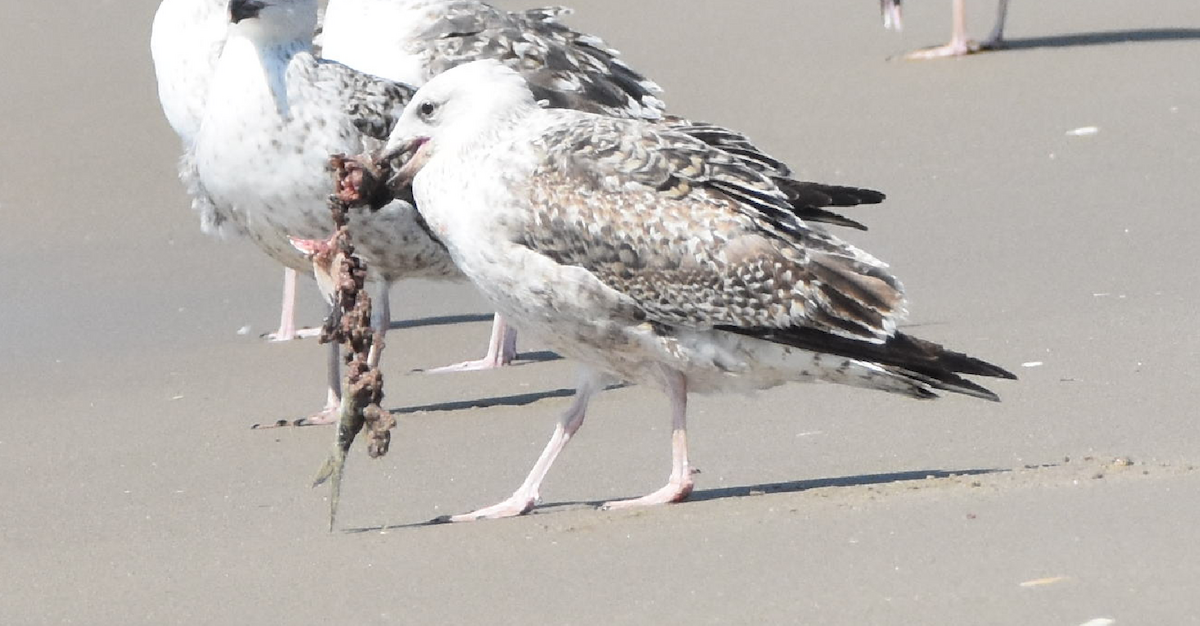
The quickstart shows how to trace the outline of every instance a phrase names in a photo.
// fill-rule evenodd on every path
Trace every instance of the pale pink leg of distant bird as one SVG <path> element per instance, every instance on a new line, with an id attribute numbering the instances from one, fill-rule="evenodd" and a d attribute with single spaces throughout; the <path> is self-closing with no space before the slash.
<path id="1" fill-rule="evenodd" d="M 319 328 L 296 329 L 295 312 L 297 277 L 297 271 L 291 268 L 285 268 L 284 285 L 281 309 L 280 325 L 276 331 L 262 336 L 267 340 L 275 342 L 289 341 L 294 339 L 314 337 L 319 336 L 320 332 Z"/>
<path id="2" fill-rule="evenodd" d="M 966 33 L 965 8 L 965 0 L 953 0 L 953 28 L 951 41 L 946 45 L 914 51 L 906 55 L 906 59 L 917 60 L 923 60 L 971 54 L 979 51 L 981 47 L 978 43 L 968 39 Z"/>
<path id="3" fill-rule="evenodd" d="M 539 490 L 542 482 L 556 458 L 583 423 L 589 401 L 596 392 L 603 388 L 606 378 L 589 370 L 583 370 L 571 405 L 561 416 L 552 436 L 532 469 L 520 487 L 507 499 L 497 504 L 468 513 L 449 517 L 445 521 L 458 522 L 511 517 L 523 514 L 531 510 L 539 499 Z"/>
<path id="4" fill-rule="evenodd" d="M 601 508 L 610 510 L 630 508 L 678 502 L 687 498 L 692 491 L 694 484 L 688 459 L 686 431 L 687 386 L 685 377 L 679 372 L 670 371 L 666 373 L 665 387 L 670 400 L 672 415 L 672 468 L 668 483 L 660 489 L 639 498 L 607 502 Z"/>
<path id="5" fill-rule="evenodd" d="M 510 364 L 517 354 L 516 347 L 517 329 L 510 327 L 500 314 L 495 314 L 493 321 L 493 326 L 487 354 L 482 359 L 449 365 L 428 370 L 429 373 L 436 373 L 459 372 L 492 369 Z"/>

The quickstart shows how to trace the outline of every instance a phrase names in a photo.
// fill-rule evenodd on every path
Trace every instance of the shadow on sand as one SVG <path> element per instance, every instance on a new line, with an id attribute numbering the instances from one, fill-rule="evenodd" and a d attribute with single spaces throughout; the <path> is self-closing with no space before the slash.
<path id="1" fill-rule="evenodd" d="M 846 488 L 950 478 L 960 476 L 970 476 L 1003 473 L 1012 470 L 995 468 L 977 468 L 958 470 L 923 470 L 814 479 L 699 490 L 693 492 L 687 501 L 681 504 L 714 500 L 774 494 L 799 492 L 814 489 L 836 487 Z M 538 505 L 528 516 L 551 514 L 560 511 L 577 509 L 582 506 L 599 507 L 604 501 L 563 501 Z M 442 517 L 427 521 L 383 526 L 348 528 L 340 532 L 352 534 L 399 529 L 417 528 L 445 524 L 447 518 Z"/>
<path id="2" fill-rule="evenodd" d="M 569 397 L 574 394 L 574 389 L 568 388 L 561 388 L 552 390 L 505 396 L 500 396 L 467 400 L 444 402 L 392 409 L 390 412 L 394 415 L 412 414 L 426 412 L 443 412 L 499 406 L 525 406 L 544 399 L 554 398 Z"/>
<path id="3" fill-rule="evenodd" d="M 1180 28 L 1159 28 L 1155 29 L 1138 29 L 1081 33 L 1021 38 L 1006 38 L 1004 47 L 999 50 L 1023 50 L 1041 48 L 1059 48 L 1134 43 L 1166 42 L 1173 41 L 1200 40 L 1200 29 Z"/>
<path id="4" fill-rule="evenodd" d="M 395 330 L 417 328 L 429 326 L 436 326 L 458 324 L 463 323 L 486 322 L 492 321 L 493 317 L 492 313 L 485 314 L 465 314 L 436 316 L 421 318 L 402 320 L 393 320 L 389 325 L 389 330 Z"/>

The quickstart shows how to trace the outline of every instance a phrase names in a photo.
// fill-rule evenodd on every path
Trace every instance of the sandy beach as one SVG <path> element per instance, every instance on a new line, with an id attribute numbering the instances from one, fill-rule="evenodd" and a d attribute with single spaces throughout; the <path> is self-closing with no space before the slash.
<path id="1" fill-rule="evenodd" d="M 663 88 L 672 112 L 741 129 L 805 179 L 882 189 L 886 203 L 845 210 L 871 229 L 841 235 L 890 263 L 911 297 L 908 331 L 1013 369 L 1020 381 L 987 381 L 1002 403 L 951 396 L 931 403 L 832 385 L 790 385 L 752 396 L 693 397 L 689 433 L 698 477 L 692 502 L 640 511 L 598 512 L 595 503 L 656 489 L 670 470 L 667 400 L 653 388 L 627 387 L 604 393 L 543 487 L 543 506 L 524 518 L 456 525 L 424 525 L 425 520 L 493 503 L 519 484 L 569 400 L 574 367 L 523 337 L 524 364 L 495 372 L 431 375 L 416 370 L 480 356 L 490 327 L 489 306 L 466 284 L 403 282 L 393 290 L 394 327 L 385 355 L 386 405 L 398 418 L 390 455 L 373 462 L 358 445 L 351 453 L 337 530 L 327 532 L 328 491 L 307 486 L 335 435 L 329 427 L 251 430 L 251 424 L 302 417 L 323 403 L 324 347 L 311 340 L 272 345 L 258 338 L 278 321 L 280 268 L 247 242 L 205 237 L 174 172 L 180 146 L 159 109 L 148 43 L 156 0 L 10 3 L 0 24 L 0 233 L 0 377 L 4 400 L 0 414 L 0 624 L 729 624 L 1118 626 L 1200 624 L 1200 429 L 1197 425 L 1200 215 L 1195 199 L 1200 172 L 1200 4 L 1192 0 L 1014 0 L 1010 13 L 1010 50 L 957 60 L 912 63 L 889 58 L 949 37 L 949 1 L 911 0 L 903 34 L 883 31 L 874 1 L 572 0 L 571 26 L 599 35 Z M 971 32 L 986 35 L 995 5 L 971 0 Z M 324 305 L 304 281 L 301 322 L 319 324 Z"/>

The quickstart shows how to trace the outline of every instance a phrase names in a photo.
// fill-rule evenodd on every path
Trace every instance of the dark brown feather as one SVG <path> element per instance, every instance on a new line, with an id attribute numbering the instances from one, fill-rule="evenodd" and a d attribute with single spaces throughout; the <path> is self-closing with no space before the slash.
<path id="1" fill-rule="evenodd" d="M 882 343 L 873 343 L 830 334 L 811 327 L 795 327 L 783 329 L 735 327 L 721 325 L 717 329 L 817 352 L 837 355 L 887 366 L 897 372 L 910 375 L 937 388 L 997 401 L 998 397 L 992 392 L 959 376 L 965 374 L 1016 380 L 1016 375 L 1000 367 L 965 354 L 949 350 L 940 345 L 899 332 Z"/>

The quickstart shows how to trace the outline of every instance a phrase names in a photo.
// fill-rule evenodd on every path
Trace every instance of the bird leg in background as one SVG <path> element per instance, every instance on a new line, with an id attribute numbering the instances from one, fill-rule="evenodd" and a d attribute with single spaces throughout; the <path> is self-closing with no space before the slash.
<path id="1" fill-rule="evenodd" d="M 682 501 L 690 495 L 694 486 L 688 455 L 686 431 L 687 385 L 683 375 L 675 371 L 665 371 L 665 388 L 670 400 L 672 415 L 672 470 L 667 485 L 647 495 L 633 499 L 607 502 L 601 507 L 608 510 L 657 505 Z"/>
<path id="2" fill-rule="evenodd" d="M 516 344 L 517 333 L 515 328 L 509 326 L 502 316 L 498 313 L 494 315 L 492 331 L 487 352 L 484 358 L 440 367 L 428 370 L 429 373 L 441 373 L 474 371 L 492 369 L 511 364 L 517 355 Z"/>
<path id="3" fill-rule="evenodd" d="M 952 11 L 953 28 L 951 41 L 942 46 L 918 50 L 905 55 L 906 60 L 923 60 L 972 54 L 981 51 L 980 44 L 966 37 L 965 0 L 953 0 Z"/>
<path id="4" fill-rule="evenodd" d="M 320 283 L 323 279 L 331 282 L 334 289 L 334 312 L 327 321 L 321 337 L 322 341 L 334 341 L 347 346 L 346 364 L 348 369 L 343 380 L 336 438 L 331 452 L 312 483 L 315 487 L 331 479 L 330 512 L 330 531 L 334 526 L 347 453 L 358 433 L 366 429 L 369 456 L 376 458 L 386 454 L 390 444 L 390 431 L 395 425 L 395 418 L 380 406 L 383 396 L 381 371 L 368 363 L 373 351 L 378 360 L 377 329 L 372 325 L 371 300 L 365 289 L 366 267 L 362 260 L 355 256 L 346 223 L 347 204 L 336 195 L 330 198 L 330 206 L 336 228 L 335 235 L 327 242 L 315 242 L 314 266 Z M 334 162 L 335 175 L 339 180 L 345 171 Z"/>
<path id="5" fill-rule="evenodd" d="M 285 267 L 285 272 L 281 310 L 280 325 L 276 331 L 262 335 L 263 339 L 274 342 L 280 342 L 320 336 L 321 328 L 310 328 L 296 329 L 295 314 L 297 273 L 294 269 Z"/>

